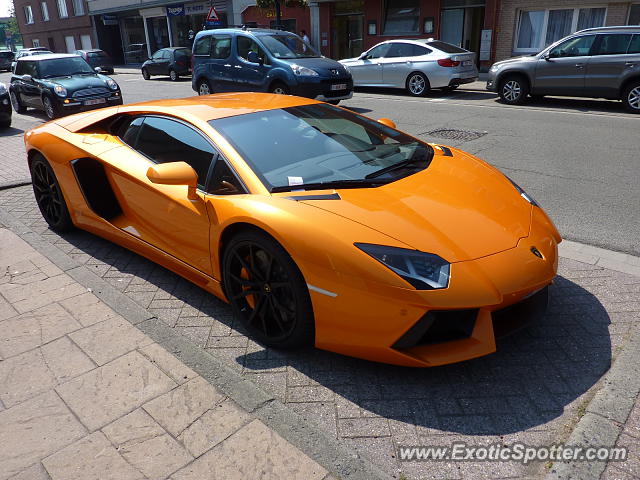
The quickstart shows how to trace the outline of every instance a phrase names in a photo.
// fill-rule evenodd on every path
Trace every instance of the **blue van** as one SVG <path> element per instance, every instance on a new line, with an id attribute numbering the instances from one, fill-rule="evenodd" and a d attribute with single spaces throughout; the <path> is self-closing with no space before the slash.
<path id="1" fill-rule="evenodd" d="M 336 61 L 321 56 L 298 36 L 289 32 L 265 29 L 230 28 L 202 31 L 197 34 L 194 40 L 192 61 L 193 65 L 192 88 L 201 95 L 233 91 L 251 91 L 298 95 L 336 104 L 341 100 L 352 98 L 353 80 L 347 68 Z"/>

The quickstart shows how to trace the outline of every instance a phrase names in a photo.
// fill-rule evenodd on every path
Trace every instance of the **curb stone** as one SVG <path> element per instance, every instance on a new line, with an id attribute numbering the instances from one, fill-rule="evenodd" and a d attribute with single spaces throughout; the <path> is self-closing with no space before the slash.
<path id="1" fill-rule="evenodd" d="M 27 226 L 4 211 L 0 211 L 0 223 L 12 231 L 80 284 L 86 287 L 102 301 L 218 389 L 326 469 L 342 478 L 357 480 L 381 480 L 389 477 L 384 472 L 315 426 L 304 421 L 301 416 L 291 410 L 264 390 L 225 365 L 213 356 L 171 329 L 154 316 L 58 248 L 45 240 Z"/>

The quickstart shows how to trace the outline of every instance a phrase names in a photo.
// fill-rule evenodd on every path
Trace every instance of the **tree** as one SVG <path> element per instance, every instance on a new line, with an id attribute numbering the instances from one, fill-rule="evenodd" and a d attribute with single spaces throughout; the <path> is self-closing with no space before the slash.
<path id="1" fill-rule="evenodd" d="M 18 23 L 16 18 L 14 6 L 13 4 L 10 4 L 9 15 L 9 19 L 4 25 L 4 33 L 2 40 L 5 40 L 5 38 L 11 38 L 11 43 L 15 45 L 15 44 L 20 38 L 20 32 Z M 8 32 L 10 36 L 7 35 Z M 9 46 L 9 44 L 6 45 Z"/>
<path id="2" fill-rule="evenodd" d="M 256 3 L 259 8 L 266 9 L 270 9 L 275 7 L 276 15 L 276 24 L 278 28 L 281 26 L 281 0 L 257 0 Z M 307 0 L 285 0 L 284 4 L 288 7 L 303 7 L 307 5 Z"/>

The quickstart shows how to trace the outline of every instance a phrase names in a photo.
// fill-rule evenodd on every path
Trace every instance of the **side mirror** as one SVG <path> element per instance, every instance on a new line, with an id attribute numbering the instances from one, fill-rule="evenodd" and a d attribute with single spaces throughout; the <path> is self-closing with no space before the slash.
<path id="1" fill-rule="evenodd" d="M 21 76 L 21 79 L 26 82 L 31 82 L 33 79 L 32 75 L 26 74 Z"/>
<path id="2" fill-rule="evenodd" d="M 188 199 L 193 200 L 198 198 L 196 192 L 198 175 L 193 168 L 185 162 L 170 162 L 151 166 L 147 171 L 147 177 L 152 183 L 166 185 L 186 185 L 188 188 Z"/>
<path id="3" fill-rule="evenodd" d="M 101 73 L 102 71 L 101 67 L 95 67 L 94 70 L 97 73 Z"/>
<path id="4" fill-rule="evenodd" d="M 256 52 L 252 51 L 251 51 L 248 53 L 247 60 L 252 63 L 257 63 L 261 65 L 262 65 L 263 61 L 258 55 Z"/>
<path id="5" fill-rule="evenodd" d="M 367 52 L 363 52 L 359 55 L 358 59 L 360 60 L 364 60 L 366 58 L 367 54 Z"/>
<path id="6" fill-rule="evenodd" d="M 391 128 L 396 129 L 396 124 L 391 120 L 387 118 L 381 118 L 377 120 L 377 122 L 382 124 Z"/>

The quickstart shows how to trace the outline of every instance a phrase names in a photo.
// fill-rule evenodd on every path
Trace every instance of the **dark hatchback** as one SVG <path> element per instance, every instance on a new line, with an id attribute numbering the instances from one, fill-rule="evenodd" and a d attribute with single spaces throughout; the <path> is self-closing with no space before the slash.
<path id="1" fill-rule="evenodd" d="M 12 71 L 11 70 L 15 55 L 14 52 L 7 50 L 3 51 L 0 51 L 0 70 Z"/>
<path id="2" fill-rule="evenodd" d="M 7 88 L 4 83 L 0 82 L 0 128 L 6 128 L 10 127 L 12 118 L 11 119 L 12 114 L 9 93 Z"/>
<path id="3" fill-rule="evenodd" d="M 27 57 L 19 59 L 9 87 L 11 100 L 14 110 L 18 113 L 22 113 L 29 107 L 41 110 L 51 119 L 69 114 L 123 103 L 121 91 L 117 83 L 109 77 L 98 73 L 80 56 L 68 54 L 50 54 Z"/>
<path id="4" fill-rule="evenodd" d="M 201 31 L 196 36 L 193 48 L 193 65 L 192 88 L 201 95 L 217 92 L 234 91 L 251 91 L 290 94 L 326 101 L 336 104 L 341 100 L 351 98 L 353 89 L 353 80 L 347 68 L 334 60 L 323 57 L 297 35 L 285 31 L 262 29 L 244 29 L 221 29 Z"/>
<path id="5" fill-rule="evenodd" d="M 179 80 L 179 76 L 191 75 L 191 53 L 187 48 L 181 47 L 169 47 L 158 50 L 154 53 L 151 58 L 145 61 L 141 68 L 141 72 L 145 80 L 149 80 L 154 75 L 159 75 L 168 76 L 173 81 Z"/>
<path id="6" fill-rule="evenodd" d="M 90 66 L 94 68 L 99 67 L 101 71 L 109 74 L 114 74 L 114 64 L 113 60 L 105 51 L 97 49 L 90 50 L 77 50 L 74 54 L 81 56 Z"/>

